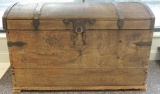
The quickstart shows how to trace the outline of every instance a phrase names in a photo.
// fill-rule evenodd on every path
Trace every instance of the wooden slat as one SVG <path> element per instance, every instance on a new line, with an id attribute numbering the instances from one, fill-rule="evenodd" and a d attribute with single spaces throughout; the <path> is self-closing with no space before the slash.
<path id="1" fill-rule="evenodd" d="M 150 20 L 124 20 L 124 24 L 122 28 L 123 29 L 136 29 L 134 30 L 139 29 L 150 29 Z"/>
<path id="2" fill-rule="evenodd" d="M 85 39 L 84 39 L 86 44 L 84 50 L 82 50 L 82 54 L 81 56 L 79 52 L 73 45 L 73 39 L 72 31 L 67 30 L 65 31 L 36 31 L 38 32 L 32 31 L 23 31 L 16 30 L 12 31 L 9 31 L 8 37 L 8 41 L 13 42 L 21 41 L 24 45 L 22 46 L 14 46 L 9 47 L 11 62 L 14 68 L 109 68 L 118 67 L 125 68 L 123 67 L 132 68 L 146 68 L 148 64 L 149 58 L 150 46 L 137 46 L 136 43 L 141 42 L 148 42 L 152 40 L 152 32 L 149 30 L 94 30 L 86 30 L 86 32 L 84 35 Z"/>
<path id="3" fill-rule="evenodd" d="M 39 30 L 55 30 L 59 29 L 62 30 L 69 29 L 73 29 L 73 27 L 71 23 L 69 25 L 65 25 L 62 20 L 57 21 L 55 20 L 40 20 Z M 7 28 L 10 29 L 28 30 L 34 30 L 33 21 L 34 20 L 7 20 L 8 26 Z M 125 20 L 124 23 L 124 27 L 123 25 L 122 29 L 150 29 L 150 20 Z M 105 21 L 99 20 L 101 21 L 95 21 L 97 22 L 93 25 L 91 25 L 87 23 L 85 29 L 118 29 L 117 22 L 119 20 L 111 21 Z"/>
<path id="4" fill-rule="evenodd" d="M 146 86 L 144 85 L 140 86 L 59 86 L 45 87 L 13 87 L 14 90 L 122 90 L 127 89 L 125 90 L 129 89 L 134 90 L 132 89 L 145 90 L 146 88 Z"/>
<path id="5" fill-rule="evenodd" d="M 141 86 L 145 85 L 146 75 L 146 69 L 132 69 L 120 68 L 122 69 L 116 68 L 104 68 L 96 69 L 92 68 L 90 69 L 82 68 L 78 69 L 72 68 L 68 69 L 64 68 L 54 68 L 50 69 L 14 69 L 14 87 L 43 87 L 62 86 Z"/>

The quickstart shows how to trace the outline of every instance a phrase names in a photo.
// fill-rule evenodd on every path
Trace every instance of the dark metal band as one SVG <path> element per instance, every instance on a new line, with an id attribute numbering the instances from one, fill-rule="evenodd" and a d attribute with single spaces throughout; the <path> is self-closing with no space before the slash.
<path id="1" fill-rule="evenodd" d="M 142 2 L 140 2 L 147 10 L 149 13 L 151 17 L 150 28 L 152 30 L 154 30 L 155 18 L 155 17 L 152 11 L 147 5 Z"/>
<path id="2" fill-rule="evenodd" d="M 17 4 L 19 4 L 17 3 L 19 2 L 15 3 L 9 6 L 4 13 L 3 18 L 3 29 L 5 29 L 6 31 L 7 27 L 7 17 L 11 9 Z"/>
<path id="3" fill-rule="evenodd" d="M 43 7 L 44 3 L 39 3 L 36 8 L 34 12 L 33 25 L 35 26 L 35 30 L 38 30 L 38 27 L 40 23 L 39 21 L 39 17 L 41 13 L 41 8 Z"/>
<path id="4" fill-rule="evenodd" d="M 151 46 L 152 42 L 153 41 L 149 41 L 147 42 L 140 42 L 134 43 L 138 46 Z"/>
<path id="5" fill-rule="evenodd" d="M 113 2 L 112 4 L 115 6 L 117 15 L 119 16 L 118 23 L 117 24 L 120 30 L 123 26 L 124 24 L 124 14 L 120 7 L 118 3 Z"/>

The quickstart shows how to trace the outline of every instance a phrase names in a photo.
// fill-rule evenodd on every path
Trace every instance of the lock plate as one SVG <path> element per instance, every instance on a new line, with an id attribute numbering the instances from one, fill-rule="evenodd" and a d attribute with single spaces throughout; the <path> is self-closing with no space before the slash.
<path id="1" fill-rule="evenodd" d="M 74 36 L 73 43 L 74 47 L 79 51 L 81 52 L 85 47 L 85 43 L 86 45 L 84 38 L 85 28 L 85 24 L 88 23 L 91 25 L 94 25 L 96 21 L 97 20 L 93 19 L 82 18 L 80 19 L 65 19 L 63 20 L 64 24 L 68 25 L 68 24 L 72 23 L 73 27 L 73 31 L 75 31 L 72 33 L 76 33 L 72 35 L 74 35 L 73 38 Z"/>

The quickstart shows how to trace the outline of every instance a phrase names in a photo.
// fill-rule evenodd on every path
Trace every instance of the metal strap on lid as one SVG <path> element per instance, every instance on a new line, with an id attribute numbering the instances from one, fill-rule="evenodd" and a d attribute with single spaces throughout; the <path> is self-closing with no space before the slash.
<path id="1" fill-rule="evenodd" d="M 113 2 L 112 4 L 115 6 L 117 15 L 119 16 L 118 23 L 117 24 L 120 30 L 123 26 L 124 24 L 124 14 L 120 7 L 118 3 Z"/>
<path id="2" fill-rule="evenodd" d="M 151 17 L 150 28 L 152 31 L 154 29 L 155 19 L 155 17 L 152 11 L 147 5 L 142 2 L 138 2 L 140 3 L 146 8 L 149 13 Z"/>
<path id="3" fill-rule="evenodd" d="M 39 17 L 41 12 L 41 9 L 44 4 L 45 3 L 38 3 L 38 4 L 34 12 L 33 24 L 35 28 L 36 32 L 38 29 L 38 27 L 40 23 L 39 21 Z"/>
<path id="4" fill-rule="evenodd" d="M 3 16 L 3 29 L 5 29 L 6 31 L 7 27 L 7 17 L 11 9 L 17 4 L 19 4 L 17 3 L 19 2 L 15 3 L 9 6 L 5 12 Z"/>

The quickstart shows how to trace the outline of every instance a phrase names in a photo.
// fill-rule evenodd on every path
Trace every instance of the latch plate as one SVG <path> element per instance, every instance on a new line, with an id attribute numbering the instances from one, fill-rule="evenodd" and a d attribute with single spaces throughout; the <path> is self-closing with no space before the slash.
<path id="1" fill-rule="evenodd" d="M 74 31 L 73 29 L 74 32 L 72 32 L 76 34 L 73 34 L 74 36 L 73 44 L 76 49 L 81 52 L 84 48 L 85 44 L 86 44 L 84 38 L 85 28 L 85 24 L 88 23 L 92 25 L 94 25 L 96 21 L 95 19 L 81 18 L 77 19 L 65 19 L 63 20 L 64 24 L 68 25 L 68 24 L 72 23 L 73 27 Z"/>

